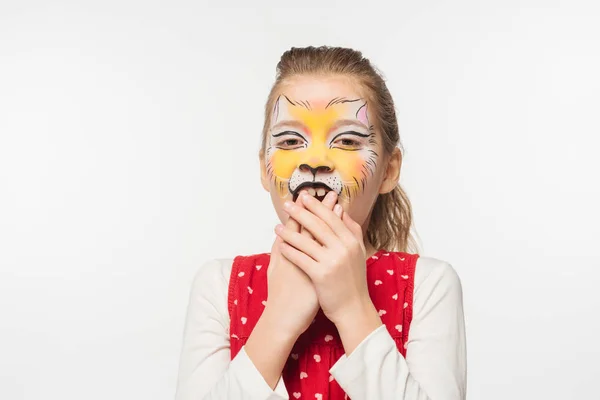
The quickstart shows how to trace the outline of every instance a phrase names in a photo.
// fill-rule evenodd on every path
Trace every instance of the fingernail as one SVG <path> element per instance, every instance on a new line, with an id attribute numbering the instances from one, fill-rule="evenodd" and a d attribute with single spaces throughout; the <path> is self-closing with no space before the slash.
<path id="1" fill-rule="evenodd" d="M 339 217 L 341 217 L 342 211 L 342 206 L 338 204 L 336 204 L 333 210 L 335 214 Z"/>
<path id="2" fill-rule="evenodd" d="M 283 205 L 284 208 L 288 210 L 291 210 L 293 206 L 293 203 L 289 201 L 285 201 Z"/>
<path id="3" fill-rule="evenodd" d="M 277 224 L 275 227 L 275 231 L 278 233 L 280 233 L 283 229 L 283 225 L 281 224 Z"/>

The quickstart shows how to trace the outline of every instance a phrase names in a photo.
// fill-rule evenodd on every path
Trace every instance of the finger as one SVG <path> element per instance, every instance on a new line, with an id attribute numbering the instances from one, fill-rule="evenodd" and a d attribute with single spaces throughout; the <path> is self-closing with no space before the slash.
<path id="1" fill-rule="evenodd" d="M 311 212 L 303 208 L 298 207 L 295 203 L 287 202 L 284 205 L 284 210 L 302 226 L 310 232 L 321 244 L 332 248 L 336 242 L 339 242 L 332 230 L 328 226 L 327 224 Z M 299 196 L 300 199 L 306 196 Z M 311 197 L 313 196 L 307 195 Z"/>
<path id="2" fill-rule="evenodd" d="M 304 253 L 298 250 L 286 242 L 282 242 L 278 244 L 282 256 L 288 260 L 293 264 L 297 266 L 312 279 L 313 273 L 318 265 L 313 259 Z"/>
<path id="3" fill-rule="evenodd" d="M 330 209 L 333 209 L 337 202 L 337 193 L 334 191 L 329 191 L 324 198 L 322 202 L 323 205 Z"/>
<path id="4" fill-rule="evenodd" d="M 335 206 L 336 202 L 336 193 L 332 191 L 331 191 L 326 194 L 326 195 L 322 202 L 325 206 L 331 209 Z M 302 233 L 314 240 L 314 236 L 308 230 L 303 227 L 301 227 L 301 233 Z M 303 208 L 304 206 L 301 200 L 298 204 L 301 204 Z"/>
<path id="5" fill-rule="evenodd" d="M 288 227 L 298 232 L 300 232 L 300 228 L 301 228 L 300 224 L 294 219 L 290 216 L 289 215 L 285 225 Z M 300 207 L 304 208 L 304 206 L 301 201 L 299 196 L 296 200 L 295 204 L 296 204 Z"/>
<path id="6" fill-rule="evenodd" d="M 322 201 L 323 204 L 330 209 L 333 209 L 336 204 L 337 196 L 336 192 L 331 191 L 326 194 L 326 195 Z M 314 240 L 314 236 L 306 229 L 303 227 L 301 227 L 301 233 L 302 233 Z M 304 207 L 303 203 L 300 200 L 300 204 Z"/>
<path id="7" fill-rule="evenodd" d="M 331 210 L 335 206 L 337 199 L 337 193 L 333 191 L 329 191 L 326 195 L 322 202 L 322 204 Z M 305 194 L 310 197 L 307 190 L 302 190 L 299 194 L 297 200 L 294 204 L 297 204 L 300 209 L 306 209 L 302 200 L 303 195 Z M 306 236 L 312 238 L 310 239 L 315 239 L 315 237 L 307 227 L 301 224 L 300 232 Z M 324 244 L 324 239 L 322 235 L 320 242 Z"/>
<path id="8" fill-rule="evenodd" d="M 275 229 L 276 234 L 286 243 L 291 245 L 298 250 L 309 256 L 314 260 L 318 260 L 322 259 L 323 253 L 323 247 L 316 241 L 300 233 L 294 231 L 280 224 L 278 224 Z"/>
<path id="9" fill-rule="evenodd" d="M 303 227 L 300 228 L 300 233 L 304 236 L 313 240 L 315 240 L 314 236 L 308 230 Z"/>
<path id="10" fill-rule="evenodd" d="M 300 233 L 305 236 L 313 240 L 314 240 L 314 236 L 306 229 L 302 226 L 300 226 Z M 303 208 L 305 208 L 301 200 L 299 195 L 295 203 L 300 207 Z M 301 190 L 300 194 L 301 194 L 308 191 L 304 189 L 302 190 Z"/>
<path id="11" fill-rule="evenodd" d="M 342 218 L 343 210 L 342 206 L 338 204 L 336 204 L 333 209 L 334 214 L 335 214 L 340 218 Z"/>
<path id="12" fill-rule="evenodd" d="M 302 196 L 302 201 L 306 209 L 316 216 L 328 226 L 329 230 L 333 232 L 337 237 L 346 243 L 350 243 L 354 236 L 348 228 L 342 221 L 340 217 L 342 213 L 341 205 L 336 205 L 333 209 L 337 209 L 336 212 L 332 211 L 312 196 Z M 303 226 L 304 224 L 300 219 L 299 221 Z"/>

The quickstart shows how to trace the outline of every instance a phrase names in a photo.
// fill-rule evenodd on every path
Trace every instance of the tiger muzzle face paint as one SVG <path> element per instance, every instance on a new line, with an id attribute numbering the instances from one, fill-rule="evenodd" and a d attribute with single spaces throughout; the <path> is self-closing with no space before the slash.
<path id="1" fill-rule="evenodd" d="M 340 201 L 350 202 L 353 197 L 364 191 L 369 179 L 374 176 L 378 160 L 376 134 L 368 116 L 368 105 L 365 100 L 358 98 L 353 99 L 338 97 L 319 104 L 312 104 L 307 101 L 292 99 L 283 94 L 277 98 L 272 112 L 270 129 L 267 137 L 266 156 L 266 167 L 268 175 L 281 198 L 292 195 L 294 202 L 302 189 L 307 189 L 308 193 L 322 201 L 328 191 L 333 190 L 337 192 Z"/>

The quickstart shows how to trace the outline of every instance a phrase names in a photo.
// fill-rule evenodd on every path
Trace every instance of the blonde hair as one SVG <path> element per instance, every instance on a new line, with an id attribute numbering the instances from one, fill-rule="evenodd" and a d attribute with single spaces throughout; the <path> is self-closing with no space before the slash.
<path id="1" fill-rule="evenodd" d="M 323 46 L 319 47 L 311 47 L 293 48 L 283 53 L 276 67 L 276 79 L 271 89 L 265 108 L 265 116 L 259 157 L 264 159 L 267 134 L 271 123 L 270 119 L 279 86 L 286 80 L 298 75 L 344 75 L 356 80 L 366 92 L 366 96 L 375 106 L 370 109 L 374 112 L 376 128 L 380 130 L 383 141 L 384 158 L 390 156 L 396 146 L 404 153 L 400 142 L 398 125 L 393 100 L 381 75 L 361 52 L 347 48 Z M 410 231 L 413 221 L 411 204 L 406 193 L 399 183 L 391 192 L 379 194 L 372 211 L 367 231 L 366 237 L 375 249 L 418 253 L 418 245 Z"/>

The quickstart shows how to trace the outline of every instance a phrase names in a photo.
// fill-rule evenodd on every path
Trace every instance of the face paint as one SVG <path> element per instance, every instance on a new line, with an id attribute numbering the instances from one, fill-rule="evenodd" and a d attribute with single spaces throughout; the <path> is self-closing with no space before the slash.
<path id="1" fill-rule="evenodd" d="M 303 186 L 324 186 L 337 192 L 341 201 L 348 201 L 365 189 L 367 181 L 374 174 L 378 157 L 374 130 L 368 119 L 367 102 L 361 99 L 334 98 L 326 104 L 312 106 L 308 101 L 294 101 L 282 94 L 276 101 L 271 119 L 271 127 L 267 138 L 266 155 L 266 164 L 267 172 L 281 198 L 291 194 L 295 196 Z"/>

